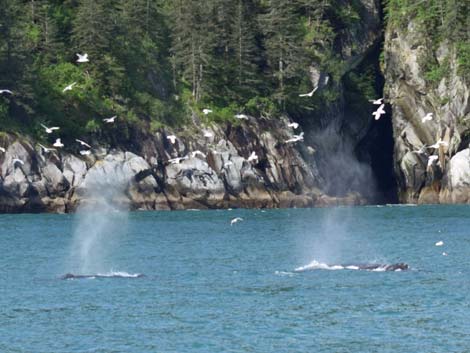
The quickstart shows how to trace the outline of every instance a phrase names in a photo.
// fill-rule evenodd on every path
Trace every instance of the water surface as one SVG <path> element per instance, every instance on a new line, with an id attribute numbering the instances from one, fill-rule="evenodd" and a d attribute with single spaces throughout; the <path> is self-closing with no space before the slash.
<path id="1" fill-rule="evenodd" d="M 102 278 L 78 280 L 59 280 L 60 276 L 77 270 L 73 257 L 78 219 L 76 215 L 1 215 L 0 247 L 3 251 L 0 260 L 0 352 L 345 352 L 468 352 L 470 348 L 470 227 L 468 206 L 438 206 L 404 207 L 394 206 L 323 209 L 146 212 L 130 213 L 119 235 L 104 237 L 97 246 L 113 250 L 90 252 L 97 272 L 146 275 L 142 278 Z M 296 268 L 308 265 L 314 260 L 326 264 L 407 262 L 412 270 L 401 272 L 377 272 L 346 270 L 318 270 L 295 272 Z M 230 227 L 230 219 L 240 216 L 245 220 Z M 433 245 L 440 240 L 444 241 L 443 248 Z"/>

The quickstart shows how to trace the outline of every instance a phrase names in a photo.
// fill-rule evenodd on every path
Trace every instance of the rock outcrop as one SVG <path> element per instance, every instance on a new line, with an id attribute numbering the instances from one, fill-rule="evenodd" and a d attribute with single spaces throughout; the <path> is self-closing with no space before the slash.
<path id="1" fill-rule="evenodd" d="M 300 143 L 287 145 L 284 141 L 293 136 L 293 130 L 287 127 L 288 121 L 284 118 L 268 120 L 250 117 L 249 121 L 233 124 L 206 126 L 200 124 L 175 131 L 161 130 L 157 134 L 142 136 L 137 150 L 131 152 L 118 149 L 106 150 L 98 146 L 89 156 L 79 156 L 63 151 L 54 151 L 46 153 L 33 141 L 9 135 L 4 136 L 0 143 L 7 151 L 0 154 L 0 212 L 72 212 L 83 202 L 95 202 L 104 197 L 111 198 L 115 204 L 131 209 L 151 210 L 224 208 L 233 207 L 300 207 L 364 203 L 363 199 L 357 195 L 348 195 L 343 198 L 330 197 L 320 192 L 318 171 L 307 145 Z M 166 137 L 171 134 L 178 136 L 173 145 Z M 254 151 L 259 158 L 248 162 L 248 157 Z M 209 132 L 212 136 L 208 138 L 203 135 Z M 172 160 L 181 157 L 179 163 Z"/>
<path id="2" fill-rule="evenodd" d="M 470 199 L 470 158 L 468 152 L 470 129 L 470 90 L 468 84 L 458 73 L 458 64 L 455 47 L 447 41 L 442 41 L 434 51 L 427 38 L 421 35 L 416 21 L 411 20 L 406 28 L 390 25 L 386 32 L 384 49 L 386 86 L 385 95 L 390 103 L 392 111 L 395 146 L 394 156 L 396 177 L 398 181 L 400 201 L 406 203 L 468 203 Z M 447 67 L 447 72 L 432 83 L 427 80 L 424 63 L 434 57 L 440 67 Z M 429 113 L 433 113 L 431 120 L 422 119 Z"/>

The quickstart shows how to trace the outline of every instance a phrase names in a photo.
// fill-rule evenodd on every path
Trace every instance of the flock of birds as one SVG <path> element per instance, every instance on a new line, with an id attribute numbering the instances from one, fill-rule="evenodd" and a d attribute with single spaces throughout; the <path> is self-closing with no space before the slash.
<path id="1" fill-rule="evenodd" d="M 384 98 L 380 98 L 369 101 L 378 107 L 372 114 L 377 121 L 382 115 L 386 114 L 385 107 Z M 205 159 L 206 155 L 198 149 L 185 156 L 172 158 L 167 161 L 171 164 L 178 164 L 190 157 L 194 158 L 199 156 Z M 43 149 L 44 153 L 48 153 L 64 147 L 61 138 L 57 138 L 52 147 L 47 147 L 41 144 L 38 145 Z M 442 146 L 448 146 L 448 143 L 441 139 L 433 145 L 425 146 L 418 151 L 413 152 L 422 154 L 426 152 L 426 149 L 438 149 Z M 87 149 L 82 149 L 78 152 L 84 156 L 91 154 L 91 145 L 80 139 L 75 139 L 76 142 Z M 300 142 L 304 140 L 304 132 L 300 133 L 284 141 L 284 143 L 288 144 Z M 77 63 L 85 63 L 89 62 L 88 53 L 83 54 L 77 53 Z M 41 124 L 47 134 L 51 134 L 60 129 L 58 126 L 51 127 Z M 428 156 L 428 168 L 430 168 L 439 157 L 435 155 Z M 256 162 L 259 158 L 254 150 L 247 159 L 248 162 Z M 72 82 L 61 91 L 64 93 L 71 91 L 77 84 L 77 82 Z M 317 89 L 317 86 L 311 91 L 304 94 L 299 94 L 299 97 L 312 97 Z M 422 118 L 422 122 L 425 123 L 433 119 L 433 113 L 428 113 Z M 171 144 L 175 144 L 177 140 L 176 135 L 169 135 L 165 137 Z M 234 115 L 235 118 L 241 120 L 250 120 L 247 115 L 239 113 Z M 103 119 L 104 122 L 110 124 L 114 123 L 118 116 L 111 116 L 113 117 Z M 8 89 L 0 89 L 0 95 L 6 94 L 13 95 L 12 91 Z M 296 130 L 299 126 L 297 122 L 288 123 L 288 127 Z M 230 224 L 233 225 L 243 220 L 243 218 L 237 217 L 231 220 Z M 204 138 L 211 138 L 215 135 L 209 131 L 204 131 Z M 213 113 L 213 110 L 206 108 L 202 110 L 204 116 Z M 12 161 L 15 166 L 17 163 L 24 165 L 22 160 L 16 158 Z M 233 161 L 228 161 L 223 165 L 226 167 L 233 165 Z M 444 242 L 440 241 L 434 245 L 442 246 Z M 5 147 L 0 147 L 0 151 L 6 152 Z M 444 251 L 443 255 L 447 255 Z"/>

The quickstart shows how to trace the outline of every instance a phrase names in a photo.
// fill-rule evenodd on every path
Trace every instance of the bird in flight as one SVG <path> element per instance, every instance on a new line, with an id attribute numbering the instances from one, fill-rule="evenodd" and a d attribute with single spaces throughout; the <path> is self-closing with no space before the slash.
<path id="1" fill-rule="evenodd" d="M 299 124 L 295 122 L 293 122 L 289 124 L 288 123 L 288 127 L 290 127 L 294 129 L 297 129 L 299 126 Z"/>
<path id="2" fill-rule="evenodd" d="M 15 167 L 17 163 L 21 165 L 24 165 L 24 163 L 21 159 L 15 158 L 12 160 L 12 162 Z"/>
<path id="3" fill-rule="evenodd" d="M 58 130 L 61 128 L 57 127 L 50 127 L 50 128 L 41 123 L 40 125 L 44 128 L 47 134 L 51 134 L 54 130 Z"/>
<path id="4" fill-rule="evenodd" d="M 45 153 L 48 153 L 52 151 L 56 151 L 56 149 L 54 148 L 50 148 L 43 146 L 45 145 L 39 144 L 39 146 L 43 149 Z"/>
<path id="5" fill-rule="evenodd" d="M 314 88 L 313 90 L 308 93 L 303 94 L 299 94 L 299 97 L 312 97 L 314 93 L 317 89 L 318 88 Z"/>
<path id="6" fill-rule="evenodd" d="M 383 99 L 385 98 L 378 98 L 380 99 L 370 100 L 368 101 L 375 105 L 382 105 L 383 103 Z"/>
<path id="7" fill-rule="evenodd" d="M 4 94 L 5 93 L 9 94 L 13 94 L 13 92 L 11 90 L 7 89 L 0 89 L 0 94 Z"/>
<path id="8" fill-rule="evenodd" d="M 444 245 L 444 242 L 443 241 L 439 241 L 435 243 L 436 244 L 434 245 L 439 247 Z"/>
<path id="9" fill-rule="evenodd" d="M 203 114 L 208 115 L 208 114 L 214 112 L 210 109 L 204 109 L 202 110 Z"/>
<path id="10" fill-rule="evenodd" d="M 200 156 L 203 158 L 206 158 L 206 155 L 202 152 L 198 150 L 191 152 L 191 157 L 194 158 L 199 155 Z"/>
<path id="11" fill-rule="evenodd" d="M 385 114 L 384 106 L 386 105 L 382 104 L 381 104 L 378 109 L 374 112 L 371 114 L 374 115 L 375 119 L 375 120 L 379 120 L 381 115 Z"/>
<path id="12" fill-rule="evenodd" d="M 54 144 L 52 145 L 55 147 L 61 148 L 65 146 L 64 145 L 61 141 L 61 138 L 57 138 Z"/>
<path id="13" fill-rule="evenodd" d="M 87 53 L 81 54 L 77 53 L 76 55 L 78 56 L 77 62 L 80 63 L 84 63 L 89 62 L 88 55 Z"/>
<path id="14" fill-rule="evenodd" d="M 294 143 L 299 141 L 303 141 L 304 139 L 303 135 L 305 134 L 303 132 L 298 135 L 293 135 L 293 137 L 285 141 L 285 143 Z"/>
<path id="15" fill-rule="evenodd" d="M 74 82 L 73 83 L 67 86 L 63 89 L 63 92 L 69 91 L 73 89 L 73 87 L 78 83 Z"/>
<path id="16" fill-rule="evenodd" d="M 235 217 L 237 218 L 232 219 L 230 223 L 231 225 L 231 226 L 236 223 L 240 221 L 243 221 L 243 218 L 239 217 Z"/>
<path id="17" fill-rule="evenodd" d="M 6 152 L 6 149 L 4 147 L 0 147 L 0 151 L 4 153 Z"/>
<path id="18" fill-rule="evenodd" d="M 422 121 L 423 123 L 427 121 L 429 121 L 433 119 L 433 113 L 427 113 L 422 119 Z"/>
<path id="19" fill-rule="evenodd" d="M 85 142 L 81 140 L 77 139 L 75 141 L 79 143 L 83 146 L 85 146 L 89 148 L 91 148 L 91 146 Z"/>
<path id="20" fill-rule="evenodd" d="M 237 114 L 234 116 L 236 119 L 240 119 L 241 121 L 241 119 L 248 120 L 248 116 L 244 114 Z"/>
<path id="21" fill-rule="evenodd" d="M 447 147 L 448 145 L 448 143 L 444 141 L 441 139 L 439 140 L 433 145 L 428 146 L 428 148 L 432 148 L 437 149 L 441 146 L 443 146 Z"/>
<path id="22" fill-rule="evenodd" d="M 107 123 L 114 123 L 116 118 L 118 117 L 116 116 L 114 116 L 110 118 L 104 118 L 103 121 Z"/>
<path id="23" fill-rule="evenodd" d="M 186 157 L 178 157 L 167 160 L 172 164 L 177 164 L 181 163 L 181 161 L 185 160 L 189 157 L 185 156 Z"/>

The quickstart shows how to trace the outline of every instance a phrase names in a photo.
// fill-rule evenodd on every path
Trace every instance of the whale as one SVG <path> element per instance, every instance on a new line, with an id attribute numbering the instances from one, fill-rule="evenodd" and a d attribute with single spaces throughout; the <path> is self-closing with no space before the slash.
<path id="1" fill-rule="evenodd" d="M 393 264 L 348 264 L 340 265 L 343 267 L 347 269 L 356 269 L 360 270 L 377 271 L 384 271 L 388 272 L 395 271 L 404 271 L 409 270 L 409 265 L 405 263 L 395 263 Z"/>
<path id="2" fill-rule="evenodd" d="M 60 277 L 60 279 L 64 280 L 79 279 L 85 279 L 106 278 L 141 278 L 146 276 L 143 274 L 122 274 L 118 273 L 108 274 L 80 274 L 66 273 L 66 274 Z"/>
<path id="3" fill-rule="evenodd" d="M 405 263 L 393 263 L 389 264 L 379 263 L 357 263 L 335 264 L 327 264 L 316 261 L 313 262 L 305 266 L 299 267 L 294 270 L 296 272 L 302 272 L 314 270 L 358 270 L 380 272 L 406 271 L 410 269 L 409 265 Z"/>

